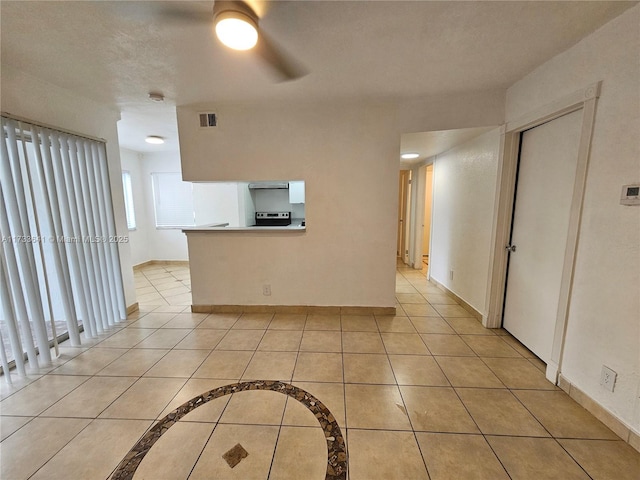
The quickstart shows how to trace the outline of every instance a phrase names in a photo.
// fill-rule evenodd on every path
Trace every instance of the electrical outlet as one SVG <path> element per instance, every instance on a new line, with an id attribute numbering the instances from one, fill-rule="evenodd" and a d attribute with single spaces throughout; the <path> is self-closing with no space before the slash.
<path id="1" fill-rule="evenodd" d="M 600 383 L 603 387 L 613 393 L 617 375 L 617 373 L 604 365 L 602 367 Z"/>
<path id="2" fill-rule="evenodd" d="M 271 294 L 271 285 L 269 284 L 264 284 L 263 287 L 263 295 L 266 296 L 270 296 Z"/>

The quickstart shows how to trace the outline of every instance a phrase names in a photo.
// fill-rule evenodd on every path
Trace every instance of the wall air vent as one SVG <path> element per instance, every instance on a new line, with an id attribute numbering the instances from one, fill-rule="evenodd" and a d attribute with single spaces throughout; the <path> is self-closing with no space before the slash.
<path id="1" fill-rule="evenodd" d="M 216 127 L 217 125 L 217 118 L 215 113 L 199 113 L 199 116 L 200 128 L 207 128 Z"/>

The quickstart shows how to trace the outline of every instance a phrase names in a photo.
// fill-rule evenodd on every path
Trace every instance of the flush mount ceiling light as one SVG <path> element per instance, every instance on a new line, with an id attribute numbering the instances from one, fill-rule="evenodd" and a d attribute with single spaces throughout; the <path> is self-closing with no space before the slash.
<path id="1" fill-rule="evenodd" d="M 415 159 L 419 157 L 419 154 L 414 152 L 407 152 L 409 153 L 405 153 L 401 154 L 401 158 L 404 159 Z"/>
<path id="2" fill-rule="evenodd" d="M 145 141 L 150 144 L 157 144 L 155 145 L 163 144 L 165 143 L 165 139 L 163 137 L 151 135 L 146 137 Z"/>
<path id="3" fill-rule="evenodd" d="M 151 101 L 158 102 L 163 102 L 164 100 L 164 96 L 162 93 L 154 92 L 150 92 L 148 95 L 148 96 Z"/>
<path id="4" fill-rule="evenodd" d="M 216 13 L 214 22 L 216 34 L 219 40 L 228 47 L 237 50 L 248 50 L 252 48 L 256 45 L 258 39 L 257 18 L 254 18 L 248 13 L 235 10 L 224 10 Z"/>

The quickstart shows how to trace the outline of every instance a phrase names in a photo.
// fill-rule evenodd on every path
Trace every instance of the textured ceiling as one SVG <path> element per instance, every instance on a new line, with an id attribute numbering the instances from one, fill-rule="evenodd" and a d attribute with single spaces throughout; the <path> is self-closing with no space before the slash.
<path id="1" fill-rule="evenodd" d="M 140 151 L 149 150 L 139 138 L 145 134 L 176 135 L 174 106 L 210 102 L 348 99 L 402 99 L 506 88 L 552 56 L 558 54 L 636 2 L 540 2 L 320 1 L 268 2 L 260 27 L 310 70 L 310 74 L 293 82 L 278 83 L 270 70 L 249 52 L 236 52 L 225 49 L 214 39 L 211 24 L 170 21 L 162 12 L 166 7 L 177 8 L 186 13 L 210 12 L 214 2 L 1 1 L 1 62 L 120 110 L 124 113 L 119 129 L 123 146 Z M 168 100 L 162 107 L 147 100 L 149 91 L 162 91 Z"/>

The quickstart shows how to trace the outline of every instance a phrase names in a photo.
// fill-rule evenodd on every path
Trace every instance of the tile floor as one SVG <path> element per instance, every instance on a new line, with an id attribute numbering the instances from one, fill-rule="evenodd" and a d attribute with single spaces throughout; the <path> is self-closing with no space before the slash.
<path id="1" fill-rule="evenodd" d="M 640 455 L 544 377 L 544 365 L 504 330 L 487 330 L 440 290 L 426 283 L 424 273 L 399 265 L 397 273 L 397 316 L 345 316 L 246 314 L 190 314 L 188 268 L 151 266 L 135 273 L 141 309 L 119 328 L 78 348 L 63 346 L 54 366 L 0 387 L 0 479 L 107 479 L 129 450 L 156 421 L 186 401 L 206 391 L 243 380 L 266 379 L 287 381 L 315 395 L 331 410 L 347 438 L 350 480 L 397 479 L 635 479 L 640 471 Z M 139 466 L 135 479 L 324 479 L 326 467 L 326 441 L 317 420 L 299 401 L 271 391 L 250 391 L 221 397 L 192 411 L 163 434 Z M 249 454 L 232 470 L 221 456 L 239 442 Z"/>

